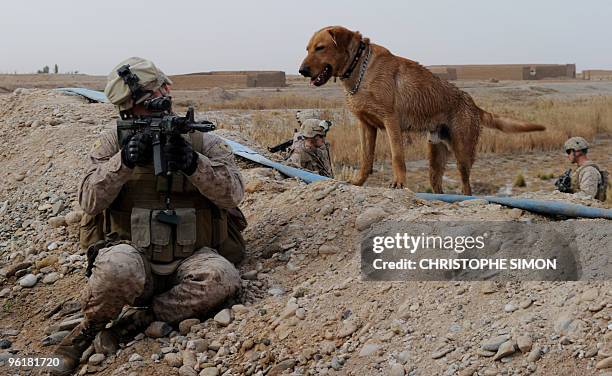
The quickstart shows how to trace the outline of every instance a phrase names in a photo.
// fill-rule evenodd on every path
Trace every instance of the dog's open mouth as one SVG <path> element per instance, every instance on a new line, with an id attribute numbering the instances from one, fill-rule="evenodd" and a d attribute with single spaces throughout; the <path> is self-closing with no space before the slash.
<path id="1" fill-rule="evenodd" d="M 331 77 L 332 73 L 332 69 L 331 65 L 327 64 L 326 64 L 322 71 L 315 77 L 311 79 L 311 84 L 315 85 L 316 86 L 320 86 L 326 83 Z"/>

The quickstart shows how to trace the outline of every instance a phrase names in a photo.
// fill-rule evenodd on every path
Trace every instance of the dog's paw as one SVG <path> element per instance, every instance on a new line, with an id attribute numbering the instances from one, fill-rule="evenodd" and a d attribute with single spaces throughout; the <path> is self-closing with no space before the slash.
<path id="1" fill-rule="evenodd" d="M 396 189 L 404 189 L 405 187 L 403 182 L 393 181 L 389 186 L 389 188 Z"/>
<path id="2" fill-rule="evenodd" d="M 355 178 L 357 179 L 353 179 L 349 182 L 353 185 L 357 186 L 361 186 L 365 183 L 366 179 L 367 178 Z"/>

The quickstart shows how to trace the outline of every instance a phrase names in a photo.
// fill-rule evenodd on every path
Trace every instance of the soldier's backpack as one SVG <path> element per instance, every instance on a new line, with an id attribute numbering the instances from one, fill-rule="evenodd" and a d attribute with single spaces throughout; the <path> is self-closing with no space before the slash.
<path id="1" fill-rule="evenodd" d="M 600 169 L 598 166 L 597 168 L 601 176 L 601 179 L 599 185 L 598 184 L 597 194 L 595 198 L 603 202 L 607 201 L 607 191 L 609 184 L 609 175 L 608 171 Z"/>

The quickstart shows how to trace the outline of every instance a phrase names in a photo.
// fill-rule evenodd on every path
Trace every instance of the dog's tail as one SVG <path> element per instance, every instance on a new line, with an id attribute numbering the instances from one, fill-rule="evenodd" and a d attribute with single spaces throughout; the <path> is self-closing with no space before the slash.
<path id="1" fill-rule="evenodd" d="M 537 131 L 543 131 L 547 128 L 541 125 L 518 120 L 510 118 L 504 117 L 481 110 L 481 123 L 486 127 L 496 129 L 508 133 L 532 132 Z"/>

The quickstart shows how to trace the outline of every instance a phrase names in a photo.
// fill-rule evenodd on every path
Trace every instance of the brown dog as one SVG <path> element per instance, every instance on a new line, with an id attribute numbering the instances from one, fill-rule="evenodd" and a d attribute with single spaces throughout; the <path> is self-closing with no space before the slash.
<path id="1" fill-rule="evenodd" d="M 407 180 L 402 139 L 403 130 L 430 132 L 429 156 L 430 164 L 430 182 L 434 192 L 442 194 L 442 179 L 450 147 L 454 153 L 462 180 L 464 194 L 471 195 L 469 178 L 472 165 L 475 159 L 477 145 L 482 126 L 493 128 L 506 132 L 526 132 L 544 130 L 543 126 L 502 117 L 487 112 L 479 108 L 469 95 L 447 81 L 438 78 L 418 63 L 392 54 L 386 48 L 372 43 L 358 32 L 354 32 L 340 26 L 332 26 L 321 29 L 314 34 L 307 45 L 307 55 L 298 72 L 307 77 L 311 77 L 311 83 L 317 86 L 323 85 L 332 77 L 340 77 L 347 92 L 347 102 L 350 109 L 360 122 L 361 164 L 359 174 L 352 184 L 363 185 L 373 168 L 377 129 L 386 129 L 392 154 L 393 179 L 391 187 L 402 188 Z"/>

